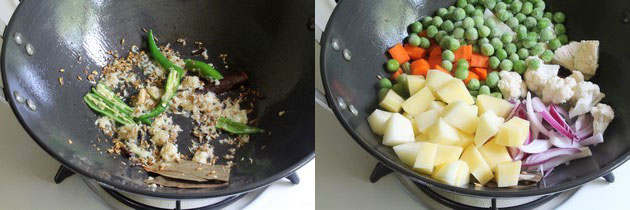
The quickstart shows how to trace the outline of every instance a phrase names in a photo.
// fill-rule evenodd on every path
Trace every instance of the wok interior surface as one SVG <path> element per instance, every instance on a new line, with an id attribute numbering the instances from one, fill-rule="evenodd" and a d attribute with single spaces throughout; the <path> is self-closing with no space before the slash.
<path id="1" fill-rule="evenodd" d="M 20 122 L 31 136 L 49 153 L 71 169 L 114 188 L 148 196 L 172 198 L 196 198 L 220 196 L 242 193 L 265 185 L 290 174 L 314 156 L 314 106 L 312 102 L 314 74 L 312 32 L 308 27 L 309 19 L 315 15 L 313 1 L 265 1 L 245 0 L 223 1 L 197 1 L 171 0 L 149 1 L 134 0 L 116 1 L 84 0 L 60 0 L 56 1 L 23 1 L 14 14 L 4 37 L 11 38 L 15 32 L 22 33 L 25 42 L 34 45 L 35 54 L 29 57 L 13 40 L 5 40 L 3 48 L 2 70 L 7 98 Z M 160 46 L 168 43 L 185 58 L 189 58 L 194 41 L 201 41 L 208 50 L 209 60 L 223 73 L 245 71 L 249 77 L 248 86 L 262 93 L 265 97 L 257 101 L 255 111 L 250 115 L 260 120 L 257 125 L 270 133 L 252 136 L 249 143 L 236 151 L 229 187 L 219 189 L 181 189 L 161 187 L 150 188 L 142 182 L 148 177 L 141 167 L 131 166 L 127 157 L 108 154 L 105 150 L 111 147 L 111 141 L 97 141 L 97 138 L 108 139 L 94 124 L 97 114 L 90 110 L 81 99 L 93 86 L 86 81 L 75 80 L 77 75 L 85 76 L 82 69 L 99 70 L 106 64 L 107 50 L 118 51 L 121 57 L 127 55 L 132 44 L 146 51 L 145 33 L 143 29 L 153 29 Z M 184 129 L 179 135 L 177 143 L 181 153 L 190 154 L 192 121 L 176 115 L 173 120 Z M 15 92 L 33 101 L 37 108 L 33 112 L 24 104 L 14 101 Z M 225 69 L 219 57 L 223 53 L 228 54 L 229 69 Z M 227 154 L 215 140 L 215 155 Z M 182 47 L 174 41 L 179 38 L 186 38 L 188 46 Z M 65 77 L 64 86 L 59 86 L 58 77 Z M 122 46 L 121 39 L 126 39 Z M 58 72 L 63 68 L 65 73 Z"/>
<path id="2" fill-rule="evenodd" d="M 599 85 L 606 97 L 602 102 L 611 105 L 616 113 L 604 136 L 605 142 L 591 148 L 594 156 L 572 161 L 567 165 L 561 165 L 535 187 L 524 189 L 475 187 L 472 183 L 463 188 L 446 185 L 413 171 L 399 160 L 391 148 L 381 144 L 381 137 L 372 133 L 365 118 L 378 107 L 376 75 L 385 75 L 384 66 L 388 58 L 386 52 L 389 47 L 403 40 L 408 34 L 407 26 L 424 16 L 433 14 L 438 8 L 452 5 L 455 1 L 399 0 L 386 1 L 370 0 L 357 4 L 350 1 L 342 1 L 336 8 L 327 26 L 322 43 L 322 76 L 328 99 L 334 107 L 332 108 L 342 124 L 358 143 L 385 165 L 410 177 L 419 183 L 466 195 L 490 197 L 515 197 L 540 195 L 563 191 L 575 187 L 604 175 L 627 160 L 629 156 L 630 141 L 628 141 L 630 126 L 626 120 L 630 120 L 630 114 L 626 108 L 630 106 L 629 93 L 630 85 L 627 81 L 630 77 L 630 72 L 627 68 L 630 64 L 630 53 L 627 49 L 630 45 L 630 24 L 624 24 L 621 20 L 623 10 L 630 7 L 630 1 L 607 1 L 605 2 L 584 0 L 566 1 L 555 0 L 547 1 L 547 10 L 565 12 L 567 17 L 566 26 L 570 40 L 600 40 L 599 68 L 595 77 L 590 80 Z M 340 108 L 336 104 L 338 96 L 344 99 L 346 103 L 355 105 L 359 112 L 358 117 Z M 346 48 L 352 52 L 352 61 L 345 61 L 340 51 L 333 50 L 331 45 L 332 39 L 338 39 L 342 50 Z"/>

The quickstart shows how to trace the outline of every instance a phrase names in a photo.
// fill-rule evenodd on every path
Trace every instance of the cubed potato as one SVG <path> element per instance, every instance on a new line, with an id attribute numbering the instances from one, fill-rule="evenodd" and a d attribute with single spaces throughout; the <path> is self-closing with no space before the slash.
<path id="1" fill-rule="evenodd" d="M 431 92 L 435 94 L 441 87 L 443 85 L 447 82 L 454 79 L 450 74 L 437 70 L 429 70 L 427 74 L 425 85 L 425 86 L 430 88 Z"/>
<path id="2" fill-rule="evenodd" d="M 433 143 L 427 142 L 418 142 L 420 145 L 416 159 L 414 164 L 413 169 L 419 172 L 427 174 L 431 174 L 433 172 L 435 159 L 437 152 L 438 145 Z"/>
<path id="3" fill-rule="evenodd" d="M 414 166 L 415 161 L 419 150 L 421 145 L 420 143 L 414 142 L 412 143 L 407 143 L 398 145 L 393 147 L 393 151 L 394 150 L 396 154 L 403 163 L 411 167 Z"/>
<path id="4" fill-rule="evenodd" d="M 396 113 L 400 111 L 402 107 L 402 105 L 405 100 L 395 92 L 393 90 L 389 90 L 387 93 L 380 102 L 379 106 L 388 111 L 392 112 L 396 112 Z"/>
<path id="5" fill-rule="evenodd" d="M 463 81 L 458 79 L 454 79 L 449 81 L 444 84 L 436 91 L 436 96 L 443 101 L 448 104 L 458 101 L 462 101 L 469 105 L 471 105 L 475 103 L 474 99 L 470 94 Z"/>
<path id="6" fill-rule="evenodd" d="M 502 145 L 496 144 L 495 140 L 493 139 L 479 148 L 479 151 L 482 155 L 484 159 L 492 171 L 496 171 L 496 166 L 500 163 L 508 161 L 511 161 L 512 159 L 508 152 L 506 147 Z"/>
<path id="7" fill-rule="evenodd" d="M 458 146 L 464 148 L 465 148 L 469 145 L 473 143 L 474 137 L 472 134 L 469 134 L 458 129 L 458 134 L 460 138 L 460 140 L 453 146 Z"/>
<path id="8" fill-rule="evenodd" d="M 494 177 L 494 175 L 491 169 L 482 156 L 478 149 L 473 145 L 468 145 L 461 156 L 461 160 L 466 162 L 470 168 L 470 172 L 480 184 L 484 185 Z"/>
<path id="9" fill-rule="evenodd" d="M 444 102 L 439 101 L 433 101 L 429 106 L 429 110 L 435 110 L 439 112 L 440 114 L 446 105 Z"/>
<path id="10" fill-rule="evenodd" d="M 471 114 L 472 112 L 475 116 L 479 116 L 478 113 L 478 106 L 474 105 L 470 105 L 469 107 L 471 111 Z"/>
<path id="11" fill-rule="evenodd" d="M 446 164 L 444 164 L 436 168 L 435 172 L 432 175 L 433 178 L 441 182 L 451 185 L 456 186 L 456 183 L 457 179 L 460 174 L 460 169 L 466 163 L 460 160 L 459 160 Z"/>
<path id="12" fill-rule="evenodd" d="M 421 133 L 428 134 L 428 131 L 431 126 L 439 119 L 439 112 L 434 110 L 429 110 L 415 116 L 416 125 L 418 129 Z"/>
<path id="13" fill-rule="evenodd" d="M 470 183 L 470 169 L 467 163 L 463 161 L 462 161 L 461 165 L 459 169 L 457 177 L 455 181 L 455 186 L 464 186 Z"/>
<path id="14" fill-rule="evenodd" d="M 459 159 L 461 154 L 463 150 L 462 148 L 457 146 L 443 145 L 438 145 L 438 147 L 434 165 L 437 166 L 455 161 Z"/>
<path id="15" fill-rule="evenodd" d="M 429 87 L 425 87 L 417 92 L 402 103 L 402 107 L 404 111 L 409 113 L 413 115 L 416 115 L 421 113 L 427 110 L 430 104 L 435 98 L 431 92 L 428 88 Z"/>
<path id="16" fill-rule="evenodd" d="M 430 141 L 439 144 L 452 145 L 458 142 L 459 140 L 459 136 L 456 129 L 441 118 L 439 118 L 437 122 L 428 130 Z"/>
<path id="17" fill-rule="evenodd" d="M 450 104 L 443 110 L 442 115 L 443 119 L 451 125 L 469 134 L 473 134 L 477 128 L 478 116 L 471 112 L 471 107 L 462 101 L 457 101 Z"/>
<path id="18" fill-rule="evenodd" d="M 383 135 L 387 121 L 391 116 L 393 113 L 385 111 L 378 109 L 376 109 L 367 119 L 370 127 L 372 131 L 376 134 L 381 135 Z"/>
<path id="19" fill-rule="evenodd" d="M 418 91 L 425 87 L 425 80 L 423 76 L 419 75 L 407 75 L 407 80 L 408 88 L 410 95 L 412 95 L 416 93 Z"/>
<path id="20" fill-rule="evenodd" d="M 499 127 L 499 130 L 496 135 L 496 143 L 501 145 L 513 147 L 517 147 L 522 146 L 525 141 L 529 136 L 529 121 L 522 119 L 518 117 L 514 117 Z"/>
<path id="21" fill-rule="evenodd" d="M 496 115 L 505 119 L 509 114 L 513 108 L 515 106 L 506 100 L 494 97 L 493 96 L 483 95 L 482 96 L 481 94 L 477 96 L 477 105 L 479 109 L 479 114 L 482 114 L 489 110 L 490 110 L 494 111 Z"/>
<path id="22" fill-rule="evenodd" d="M 498 131 L 500 126 L 503 124 L 504 120 L 503 118 L 497 116 L 493 111 L 483 113 L 479 119 L 479 120 L 475 135 L 474 140 L 476 147 L 480 147 L 488 140 L 495 135 Z"/>
<path id="23" fill-rule="evenodd" d="M 496 174 L 496 180 L 498 187 L 505 187 L 514 186 L 518 185 L 519 176 L 521 169 L 521 161 L 506 161 L 508 162 L 504 162 L 497 165 Z"/>
<path id="24" fill-rule="evenodd" d="M 429 141 L 429 137 L 428 134 L 421 133 L 417 135 L 416 134 L 415 141 L 418 142 L 424 142 Z"/>
<path id="25" fill-rule="evenodd" d="M 412 125 L 410 121 L 402 115 L 398 113 L 393 113 L 391 117 L 388 120 L 384 132 L 383 140 L 383 144 L 389 146 L 395 146 L 401 144 L 413 142 L 415 141 L 415 138 Z"/>
<path id="26" fill-rule="evenodd" d="M 414 117 L 410 114 L 406 112 L 404 112 L 403 115 L 405 117 L 411 121 L 414 133 L 414 136 L 416 136 L 420 133 L 417 127 L 417 124 Z"/>

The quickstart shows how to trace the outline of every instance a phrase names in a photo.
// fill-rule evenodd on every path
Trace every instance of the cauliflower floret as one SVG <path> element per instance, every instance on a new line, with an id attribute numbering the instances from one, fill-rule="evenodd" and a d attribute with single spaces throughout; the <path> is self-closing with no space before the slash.
<path id="1" fill-rule="evenodd" d="M 583 73 L 586 79 L 590 79 L 591 77 L 595 75 L 598 65 L 598 53 L 599 41 L 595 40 L 587 40 L 589 41 L 572 42 L 559 48 L 555 51 L 554 57 L 552 61 L 553 63 L 562 65 L 564 67 L 570 70 L 577 70 Z"/>
<path id="2" fill-rule="evenodd" d="M 591 108 L 591 113 L 594 119 L 593 124 L 593 130 L 594 134 L 597 134 L 601 133 L 603 134 L 609 124 L 614 118 L 614 112 L 612 108 L 608 105 L 601 103 L 600 103 L 596 106 Z"/>
<path id="3" fill-rule="evenodd" d="M 521 97 L 525 97 L 527 90 L 526 84 L 522 81 L 521 77 L 518 73 L 514 72 L 504 71 L 499 72 L 500 79 L 498 82 L 498 86 L 505 99 L 513 99 Z"/>
<path id="4" fill-rule="evenodd" d="M 178 147 L 171 143 L 167 143 L 162 147 L 160 152 L 161 158 L 165 161 L 169 161 L 178 160 L 180 159 L 180 155 L 178 153 Z"/>
<path id="5" fill-rule="evenodd" d="M 572 89 L 575 84 L 573 79 L 564 79 L 556 76 L 549 79 L 547 81 L 542 92 L 543 100 L 546 103 L 560 104 L 566 102 L 573 97 L 574 93 Z"/>
<path id="6" fill-rule="evenodd" d="M 533 69 L 528 69 L 524 76 L 526 84 L 530 91 L 536 93 L 536 95 L 541 96 L 544 88 L 548 79 L 552 78 L 557 76 L 560 66 L 558 65 L 551 65 L 541 64 L 537 70 Z"/>
<path id="7" fill-rule="evenodd" d="M 567 78 L 573 78 L 577 84 L 578 83 L 585 81 L 584 80 L 584 75 L 579 71 L 572 71 L 572 74 Z"/>
<path id="8" fill-rule="evenodd" d="M 590 111 L 591 107 L 595 106 L 599 101 L 605 97 L 605 94 L 601 93 L 598 85 L 592 83 L 587 81 L 583 81 L 577 84 L 574 88 L 574 97 L 570 100 L 575 103 L 574 107 L 569 110 L 569 117 L 572 118 L 579 115 L 587 113 Z"/>

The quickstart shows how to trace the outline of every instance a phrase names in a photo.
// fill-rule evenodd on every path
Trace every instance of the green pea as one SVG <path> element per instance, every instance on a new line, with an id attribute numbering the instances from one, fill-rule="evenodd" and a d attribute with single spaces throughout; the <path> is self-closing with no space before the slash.
<path id="1" fill-rule="evenodd" d="M 392 86 L 392 82 L 387 78 L 381 78 L 383 79 L 379 80 L 379 87 L 382 88 L 391 88 Z"/>
<path id="2" fill-rule="evenodd" d="M 452 36 L 457 39 L 462 39 L 464 38 L 465 30 L 462 28 L 455 28 L 452 33 Z"/>
<path id="3" fill-rule="evenodd" d="M 509 4 L 513 2 L 513 0 L 503 0 L 503 2 L 506 2 L 504 3 Z"/>
<path id="4" fill-rule="evenodd" d="M 449 44 L 448 49 L 453 50 L 451 51 L 456 51 L 460 46 L 460 44 L 461 46 L 460 41 L 459 41 L 453 38 L 451 38 Z"/>
<path id="5" fill-rule="evenodd" d="M 533 4 L 530 2 L 527 2 L 523 3 L 523 5 L 521 9 L 521 13 L 526 14 L 524 15 L 528 15 L 532 12 L 533 8 Z"/>
<path id="6" fill-rule="evenodd" d="M 507 56 L 507 52 L 503 49 L 500 48 L 500 49 L 495 50 L 495 52 L 494 56 L 495 56 L 500 60 L 506 59 L 508 55 Z"/>
<path id="7" fill-rule="evenodd" d="M 502 99 L 503 97 L 501 93 L 499 92 L 492 92 L 490 95 L 496 98 Z"/>
<path id="8" fill-rule="evenodd" d="M 434 16 L 431 24 L 437 27 L 440 27 L 444 21 L 443 20 L 441 17 L 437 16 L 435 16 L 435 18 Z"/>
<path id="9" fill-rule="evenodd" d="M 501 38 L 496 37 L 491 39 L 490 40 L 490 45 L 491 43 L 493 47 L 496 51 L 496 49 L 500 49 L 503 48 L 503 42 L 499 39 Z"/>
<path id="10" fill-rule="evenodd" d="M 566 32 L 566 26 L 565 28 L 564 24 L 558 23 L 554 25 L 554 30 L 557 35 L 564 35 Z"/>
<path id="11" fill-rule="evenodd" d="M 457 0 L 456 6 L 460 8 L 462 8 L 468 5 L 467 1 L 465 0 Z"/>
<path id="12" fill-rule="evenodd" d="M 382 100 L 388 92 L 389 92 L 390 88 L 380 88 L 378 92 L 379 101 L 380 100 Z"/>
<path id="13" fill-rule="evenodd" d="M 467 87 L 470 90 L 478 90 L 480 86 L 480 83 L 478 79 L 472 78 L 474 79 L 472 79 L 468 82 Z"/>
<path id="14" fill-rule="evenodd" d="M 496 69 L 498 68 L 500 64 L 500 60 L 495 56 L 493 56 L 489 58 L 489 65 L 491 69 Z"/>
<path id="15" fill-rule="evenodd" d="M 438 28 L 434 25 L 429 25 L 431 26 L 427 27 L 427 36 L 430 38 L 434 38 L 438 32 Z"/>
<path id="16" fill-rule="evenodd" d="M 538 69 L 540 65 L 540 61 L 538 59 L 532 58 L 528 58 L 526 61 L 527 65 L 527 68 L 530 69 L 536 70 Z"/>
<path id="17" fill-rule="evenodd" d="M 410 25 L 412 26 L 410 28 L 412 33 L 419 33 L 423 30 L 423 26 L 421 22 L 414 22 L 414 23 Z"/>
<path id="18" fill-rule="evenodd" d="M 482 26 L 484 26 L 484 20 L 483 16 L 475 16 L 472 18 L 474 22 L 474 26 L 478 28 Z"/>
<path id="19" fill-rule="evenodd" d="M 432 23 L 432 19 L 434 19 L 430 16 L 425 16 L 421 21 L 422 25 L 426 27 L 427 27 Z"/>
<path id="20" fill-rule="evenodd" d="M 486 8 L 487 8 L 491 10 L 495 8 L 497 3 L 496 0 L 486 0 L 484 4 Z"/>
<path id="21" fill-rule="evenodd" d="M 423 37 L 420 37 L 421 41 L 419 46 L 422 48 L 425 48 L 426 49 L 430 47 L 430 42 L 427 38 Z"/>
<path id="22" fill-rule="evenodd" d="M 543 10 L 547 7 L 546 6 L 544 1 L 539 1 L 535 2 L 535 8 L 538 9 Z"/>
<path id="23" fill-rule="evenodd" d="M 562 12 L 557 12 L 553 15 L 553 19 L 555 23 L 564 23 L 566 17 L 564 13 Z"/>
<path id="24" fill-rule="evenodd" d="M 457 9 L 458 8 L 453 5 L 452 5 L 448 7 L 448 11 L 451 12 Z"/>
<path id="25" fill-rule="evenodd" d="M 510 54 L 507 59 L 512 60 L 510 61 L 514 62 L 520 59 L 518 55 L 519 54 L 514 53 L 516 54 Z"/>
<path id="26" fill-rule="evenodd" d="M 443 60 L 440 65 L 441 65 L 441 67 L 449 71 L 451 71 L 453 66 L 451 61 L 445 60 Z"/>
<path id="27" fill-rule="evenodd" d="M 504 22 L 508 20 L 509 18 L 509 14 L 508 16 L 509 12 L 507 10 L 503 9 L 496 11 L 496 15 L 498 19 Z"/>
<path id="28" fill-rule="evenodd" d="M 526 62 L 522 60 L 518 60 L 513 62 L 513 67 L 514 71 L 522 75 L 527 69 L 527 67 L 525 63 Z"/>
<path id="29" fill-rule="evenodd" d="M 493 71 L 487 75 L 486 81 L 486 85 L 491 88 L 492 88 L 496 87 L 499 80 L 499 76 L 497 71 Z"/>
<path id="30" fill-rule="evenodd" d="M 535 27 L 537 25 L 537 21 L 536 18 L 532 17 L 528 17 L 523 21 L 523 25 L 528 29 L 531 29 Z"/>
<path id="31" fill-rule="evenodd" d="M 444 50 L 441 55 L 443 60 L 445 60 L 453 62 L 455 58 L 455 57 L 454 53 L 450 50 Z"/>
<path id="32" fill-rule="evenodd" d="M 409 67 L 411 67 L 410 62 L 406 62 L 402 64 L 401 63 L 400 67 L 405 74 L 409 73 L 411 72 L 411 68 Z M 406 80 L 405 81 L 406 83 Z"/>
<path id="33" fill-rule="evenodd" d="M 505 59 L 501 61 L 500 68 L 502 70 L 511 71 L 513 67 L 513 63 L 512 61 L 508 59 Z"/>
<path id="34" fill-rule="evenodd" d="M 544 12 L 543 17 L 543 18 L 547 18 L 551 20 L 553 19 L 553 13 L 549 12 Z"/>
<path id="35" fill-rule="evenodd" d="M 559 39 L 556 38 L 549 41 L 548 47 L 549 45 L 549 49 L 554 50 L 555 50 L 562 46 L 562 45 Z"/>
<path id="36" fill-rule="evenodd" d="M 494 54 L 494 49 L 492 45 L 488 43 L 484 44 L 481 45 L 481 50 L 482 54 L 486 56 L 490 56 Z"/>
<path id="37" fill-rule="evenodd" d="M 524 44 L 522 45 L 524 46 L 520 49 L 529 49 L 535 46 L 537 42 L 529 38 L 527 39 L 520 43 Z"/>
<path id="38" fill-rule="evenodd" d="M 536 8 L 534 9 L 533 9 L 531 14 L 530 15 L 530 16 L 535 18 L 538 19 L 542 18 L 542 17 L 544 13 L 542 9 Z"/>
<path id="39" fill-rule="evenodd" d="M 528 50 L 524 48 L 520 48 L 517 52 L 518 55 L 520 59 L 524 59 L 528 57 L 529 56 L 529 52 Z"/>
<path id="40" fill-rule="evenodd" d="M 469 90 L 470 95 L 476 100 L 475 97 L 477 97 L 479 95 L 479 91 L 477 90 Z"/>
<path id="41" fill-rule="evenodd" d="M 540 36 L 541 41 L 548 41 L 555 38 L 554 31 L 553 33 L 552 29 L 546 28 L 541 31 Z"/>
<path id="42" fill-rule="evenodd" d="M 387 63 L 386 67 L 387 65 L 387 70 L 391 71 L 389 72 L 394 72 L 398 70 L 400 67 L 400 65 L 398 61 L 394 59 L 390 59 L 390 61 L 389 59 Z"/>
<path id="43" fill-rule="evenodd" d="M 516 32 L 517 40 L 522 41 L 526 39 L 527 39 L 527 35 L 528 35 L 526 30 L 524 31 L 520 31 Z"/>
<path id="44" fill-rule="evenodd" d="M 513 39 L 512 35 L 508 33 L 504 33 L 501 37 L 501 41 L 505 44 L 511 43 L 513 40 Z"/>
<path id="45" fill-rule="evenodd" d="M 407 74 L 405 73 L 404 73 L 400 75 L 396 78 L 396 83 L 399 84 L 404 84 L 402 85 L 407 86 L 408 82 L 407 78 Z"/>
<path id="46" fill-rule="evenodd" d="M 494 8 L 494 11 L 497 12 L 501 10 L 506 10 L 507 8 L 507 4 L 503 2 L 498 2 Z"/>
<path id="47" fill-rule="evenodd" d="M 487 37 L 498 37 L 500 36 L 502 32 L 497 28 L 491 28 L 491 32 L 489 36 Z"/>
<path id="48" fill-rule="evenodd" d="M 447 20 L 443 22 L 440 28 L 445 31 L 447 32 L 451 32 L 454 28 L 453 22 L 449 20 Z"/>
<path id="49" fill-rule="evenodd" d="M 517 52 L 517 48 L 515 44 L 513 43 L 509 43 L 505 44 L 503 49 L 505 50 L 507 54 L 512 55 L 510 54 L 515 54 Z"/>
<path id="50" fill-rule="evenodd" d="M 509 28 L 513 29 L 519 25 L 519 22 L 517 18 L 516 17 L 513 17 L 509 18 L 506 22 L 506 24 Z"/>
<path id="51" fill-rule="evenodd" d="M 545 48 L 544 50 L 544 45 L 541 43 L 537 43 L 535 46 L 530 49 L 530 51 L 529 51 L 531 56 L 537 56 L 541 55 L 544 52 Z"/>
<path id="52" fill-rule="evenodd" d="M 560 42 L 562 45 L 566 45 L 569 41 L 568 42 L 568 38 L 566 34 L 562 34 L 564 35 L 559 35 L 557 38 Z"/>
<path id="53" fill-rule="evenodd" d="M 444 36 L 446 37 L 443 37 L 439 40 L 437 40 L 437 37 L 436 40 L 442 49 L 448 49 L 450 42 L 450 37 L 448 36 Z"/>
<path id="54" fill-rule="evenodd" d="M 519 23 L 524 21 L 525 20 L 527 16 L 521 13 L 519 13 L 514 16 L 517 20 Z"/>
<path id="55" fill-rule="evenodd" d="M 478 93 L 480 95 L 490 95 L 490 90 L 489 86 L 485 85 L 481 85 L 483 86 L 480 86 Z"/>
<path id="56" fill-rule="evenodd" d="M 485 44 L 490 42 L 488 38 L 482 38 L 478 40 L 478 44 L 481 45 Z"/>
<path id="57" fill-rule="evenodd" d="M 551 21 L 549 19 L 545 18 L 540 18 L 542 19 L 538 20 L 537 28 L 541 30 L 545 29 L 546 28 L 551 25 Z"/>
<path id="58" fill-rule="evenodd" d="M 463 80 L 467 78 L 469 73 L 468 69 L 464 68 L 459 68 L 459 65 L 458 67 L 455 71 L 455 75 L 454 76 L 459 79 L 462 79 Z"/>
<path id="59" fill-rule="evenodd" d="M 452 16 L 453 20 L 457 21 L 460 20 L 464 19 L 466 17 L 466 13 L 464 9 L 460 8 L 458 8 L 454 10 Z"/>
<path id="60" fill-rule="evenodd" d="M 533 31 L 532 32 L 528 32 L 528 38 L 526 38 L 533 41 L 537 41 L 540 38 L 538 33 L 537 33 Z"/>
<path id="61" fill-rule="evenodd" d="M 467 69 L 469 68 L 469 64 L 466 60 L 462 58 L 463 59 L 459 59 L 457 62 L 457 68 L 462 68 Z"/>
<path id="62" fill-rule="evenodd" d="M 448 12 L 448 9 L 444 8 L 439 8 L 436 13 L 439 16 L 443 18 L 445 18 L 445 16 Z"/>
<path id="63" fill-rule="evenodd" d="M 484 38 L 488 37 L 490 35 L 491 31 L 492 30 L 488 27 L 484 25 L 480 26 L 479 26 L 477 30 L 479 35 L 479 37 Z"/>
<path id="64" fill-rule="evenodd" d="M 510 6 L 510 10 L 514 13 L 517 13 L 521 11 L 523 4 L 521 1 L 517 0 L 516 0 L 512 2 Z"/>
<path id="65" fill-rule="evenodd" d="M 541 59 L 545 62 L 551 62 L 554 56 L 554 54 L 551 50 L 547 50 L 541 55 Z"/>
<path id="66" fill-rule="evenodd" d="M 408 38 L 408 43 L 412 46 L 416 47 L 420 45 L 421 40 L 419 36 L 416 34 L 411 34 Z"/>
<path id="67" fill-rule="evenodd" d="M 448 34 L 446 31 L 441 30 L 435 35 L 435 39 L 437 42 L 441 42 L 444 37 L 449 35 Z"/>
<path id="68" fill-rule="evenodd" d="M 483 10 L 481 9 L 476 9 L 472 14 L 471 16 L 475 17 L 479 17 L 478 16 L 483 18 Z"/>
<path id="69" fill-rule="evenodd" d="M 474 40 L 478 39 L 478 33 L 476 28 L 468 28 L 467 30 L 466 28 L 466 33 L 465 35 L 467 40 Z"/>
<path id="70" fill-rule="evenodd" d="M 475 25 L 473 18 L 469 17 L 465 17 L 467 18 L 464 18 L 462 22 L 462 26 L 464 29 L 468 29 L 474 27 L 474 23 Z"/>
<path id="71" fill-rule="evenodd" d="M 484 25 L 490 28 L 492 28 L 496 27 L 496 21 L 492 18 L 486 18 L 484 22 Z"/>
<path id="72" fill-rule="evenodd" d="M 466 13 L 468 16 L 472 16 L 472 15 L 475 11 L 475 7 L 471 4 L 469 4 L 465 6 L 464 9 Z"/>

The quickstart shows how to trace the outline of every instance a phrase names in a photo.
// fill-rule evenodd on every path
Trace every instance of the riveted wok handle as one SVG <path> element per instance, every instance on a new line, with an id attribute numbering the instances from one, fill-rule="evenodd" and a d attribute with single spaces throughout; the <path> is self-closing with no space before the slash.
<path id="1" fill-rule="evenodd" d="M 6 27 L 6 25 L 3 20 L 0 20 L 0 47 L 3 45 L 4 39 L 4 34 Z M 4 85 L 0 83 L 0 102 L 1 102 L 6 105 L 8 105 L 4 91 Z M 2 52 L 1 47 L 0 50 L 0 59 L 2 56 Z"/>
<path id="2" fill-rule="evenodd" d="M 330 112 L 332 112 L 330 105 L 327 100 L 324 93 L 321 91 L 317 89 L 315 89 L 315 102 L 323 108 Z"/>

